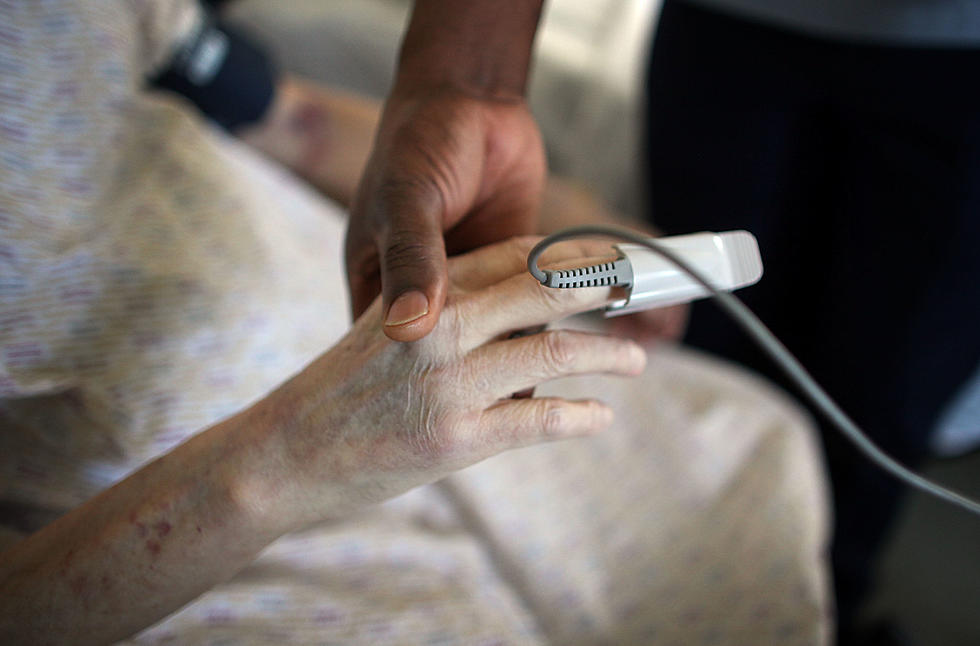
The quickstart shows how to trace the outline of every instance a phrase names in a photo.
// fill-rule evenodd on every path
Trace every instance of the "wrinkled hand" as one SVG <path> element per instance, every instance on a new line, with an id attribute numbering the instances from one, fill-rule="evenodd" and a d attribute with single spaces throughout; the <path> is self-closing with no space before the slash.
<path id="1" fill-rule="evenodd" d="M 417 95 L 393 94 L 386 105 L 375 146 L 354 201 L 346 243 L 346 261 L 355 317 L 363 313 L 379 292 L 383 295 L 381 307 L 385 333 L 396 341 L 420 340 L 436 326 L 448 291 L 446 256 L 516 235 L 533 232 L 546 171 L 543 147 L 536 124 L 522 99 L 479 99 L 456 90 L 444 89 Z"/>
<path id="2" fill-rule="evenodd" d="M 449 260 L 450 287 L 444 311 L 431 335 L 415 343 L 394 343 L 381 330 L 382 306 L 378 298 L 339 344 L 282 387 L 270 400 L 280 403 L 270 415 L 285 416 L 283 442 L 288 478 L 286 498 L 303 507 L 299 515 L 309 522 L 322 518 L 326 510 L 347 510 L 388 498 L 507 449 L 545 441 L 595 433 L 610 424 L 613 413 L 598 401 L 569 401 L 558 398 L 511 399 L 511 394 L 557 377 L 586 373 L 638 374 L 644 367 L 645 355 L 636 343 L 608 336 L 561 330 L 508 340 L 509 332 L 546 323 L 573 313 L 598 307 L 610 300 L 610 288 L 556 290 L 543 287 L 525 270 L 526 255 L 536 239 L 522 238 L 487 247 Z M 575 255 L 578 263 L 589 243 L 569 243 L 549 252 L 552 261 Z"/>

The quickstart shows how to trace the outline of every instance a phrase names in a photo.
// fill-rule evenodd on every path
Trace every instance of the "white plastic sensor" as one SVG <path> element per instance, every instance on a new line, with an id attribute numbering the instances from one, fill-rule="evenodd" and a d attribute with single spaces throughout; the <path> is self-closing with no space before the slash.
<path id="1" fill-rule="evenodd" d="M 872 462 L 904 483 L 980 516 L 980 502 L 925 478 L 897 461 L 879 448 L 814 380 L 800 363 L 757 317 L 735 296 L 726 292 L 756 282 L 762 275 L 762 266 L 755 238 L 746 232 L 705 233 L 665 238 L 649 238 L 628 230 L 605 226 L 594 225 L 570 228 L 550 235 L 537 244 L 528 254 L 528 270 L 541 284 L 552 287 L 620 286 L 629 289 L 628 297 L 609 306 L 609 316 L 691 300 L 709 295 L 784 373 L 806 399 Z M 619 246 L 621 257 L 611 262 L 566 271 L 549 271 L 538 268 L 538 259 L 548 247 L 560 241 L 588 237 L 601 237 L 625 240 L 632 244 Z"/>
<path id="2" fill-rule="evenodd" d="M 756 283 L 764 271 L 756 238 L 747 231 L 739 230 L 721 233 L 703 233 L 657 238 L 656 242 L 674 253 L 709 280 L 718 290 L 730 291 Z M 710 296 L 709 292 L 689 275 L 664 257 L 646 247 L 633 244 L 621 244 L 616 246 L 632 269 L 632 280 L 626 297 L 607 306 L 607 316 L 617 316 L 637 311 L 687 302 Z"/>
<path id="3" fill-rule="evenodd" d="M 678 264 L 650 248 L 639 244 L 621 244 L 616 246 L 621 256 L 614 261 L 568 270 L 542 271 L 539 280 L 548 287 L 569 288 L 604 286 L 618 286 L 627 289 L 626 297 L 610 304 L 606 309 L 606 316 L 617 316 L 638 311 L 682 303 L 709 296 L 709 291 Z M 721 233 L 708 232 L 650 239 L 650 243 L 665 249 L 701 275 L 712 285 L 721 291 L 731 291 L 757 282 L 762 274 L 762 264 L 757 241 L 750 232 L 740 230 Z"/>

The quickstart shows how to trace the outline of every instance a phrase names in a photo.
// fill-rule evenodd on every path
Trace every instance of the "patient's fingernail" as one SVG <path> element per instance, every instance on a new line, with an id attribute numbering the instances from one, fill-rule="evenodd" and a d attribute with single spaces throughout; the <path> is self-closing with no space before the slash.
<path id="1" fill-rule="evenodd" d="M 399 296 L 390 306 L 385 321 L 385 326 L 399 326 L 413 321 L 426 315 L 429 311 L 429 304 L 425 295 L 418 291 L 409 291 Z"/>

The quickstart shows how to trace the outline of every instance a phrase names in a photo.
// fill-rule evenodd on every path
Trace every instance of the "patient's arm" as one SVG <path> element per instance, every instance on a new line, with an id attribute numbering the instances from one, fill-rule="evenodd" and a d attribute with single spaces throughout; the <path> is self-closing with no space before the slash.
<path id="1" fill-rule="evenodd" d="M 611 412 L 599 402 L 509 398 L 509 394 L 558 376 L 583 373 L 637 374 L 645 364 L 642 350 L 631 342 L 573 332 L 551 332 L 505 341 L 510 330 L 527 328 L 604 303 L 610 296 L 607 289 L 547 290 L 523 270 L 532 239 L 502 243 L 452 259 L 449 266 L 451 289 L 443 315 L 432 334 L 412 344 L 395 343 L 382 334 L 380 299 L 375 302 L 340 342 L 256 405 L 202 432 L 87 503 L 0 554 L 0 643 L 102 643 L 123 638 L 159 620 L 247 565 L 260 550 L 281 534 L 376 503 L 512 447 L 596 432 L 611 422 Z M 555 250 L 581 262 L 581 246 Z"/>
<path id="2" fill-rule="evenodd" d="M 305 81 L 286 74 L 278 84 L 272 106 L 263 120 L 236 133 L 247 143 L 286 166 L 345 207 L 349 206 L 370 153 L 374 135 L 380 116 L 381 103 L 375 100 L 331 87 Z"/>

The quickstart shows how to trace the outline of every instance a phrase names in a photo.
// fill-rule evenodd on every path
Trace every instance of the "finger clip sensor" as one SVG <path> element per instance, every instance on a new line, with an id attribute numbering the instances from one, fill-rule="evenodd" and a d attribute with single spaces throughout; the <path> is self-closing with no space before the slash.
<path id="1" fill-rule="evenodd" d="M 532 249 L 528 257 L 528 270 L 542 284 L 554 287 L 619 286 L 628 290 L 628 297 L 607 306 L 607 316 L 674 304 L 710 296 L 782 371 L 799 390 L 803 397 L 849 440 L 869 460 L 904 483 L 980 516 L 980 502 L 939 484 L 913 471 L 880 449 L 820 386 L 800 363 L 755 314 L 729 291 L 757 282 L 763 271 L 756 240 L 749 232 L 704 233 L 664 238 L 649 238 L 628 230 L 602 226 L 584 226 L 564 230 L 547 237 Z M 617 247 L 621 256 L 614 262 L 564 271 L 545 271 L 538 268 L 538 259 L 547 247 L 559 241 L 584 237 L 610 237 L 631 242 Z"/>
<path id="2" fill-rule="evenodd" d="M 567 270 L 538 271 L 542 276 L 535 276 L 546 286 L 556 288 L 572 288 L 610 286 L 626 288 L 627 296 L 606 306 L 606 316 L 617 316 L 642 310 L 678 304 L 710 296 L 710 291 L 692 276 L 699 275 L 718 290 L 730 291 L 753 284 L 761 278 L 763 272 L 761 258 L 756 238 L 747 231 L 739 230 L 721 233 L 708 232 L 649 239 L 661 251 L 653 251 L 649 245 L 623 244 L 615 246 L 621 256 L 614 261 Z"/>

